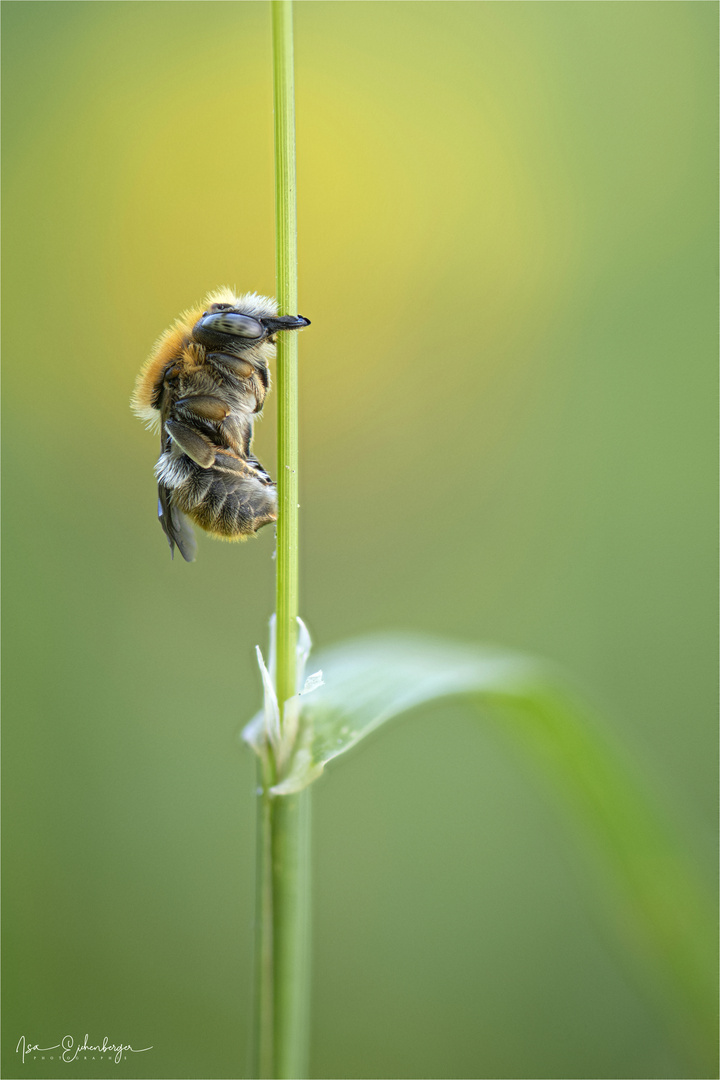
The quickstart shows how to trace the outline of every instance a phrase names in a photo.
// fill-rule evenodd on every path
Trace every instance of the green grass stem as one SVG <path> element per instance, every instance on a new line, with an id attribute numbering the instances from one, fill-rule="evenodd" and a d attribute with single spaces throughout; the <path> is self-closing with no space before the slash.
<path id="1" fill-rule="evenodd" d="M 261 793 L 258 802 L 255 1076 L 267 1080 L 294 1080 L 306 1076 L 309 1033 L 309 899 L 310 791 L 287 797 L 272 797 L 269 792 L 276 774 L 270 746 L 259 772 Z M 296 333 L 278 335 L 276 385 L 278 416 L 278 505 L 276 564 L 276 690 L 283 730 L 283 704 L 296 693 L 297 670 L 298 558 L 298 349 Z M 272 0 L 276 211 L 276 290 L 280 315 L 297 315 L 297 238 L 292 0 Z"/>
<path id="2" fill-rule="evenodd" d="M 273 801 L 272 831 L 273 835 L 273 885 L 274 983 L 275 987 L 274 1034 L 275 1075 L 278 1080 L 295 1080 L 308 1076 L 309 1023 L 310 1019 L 309 1004 L 310 887 L 309 866 L 310 818 L 310 794 L 308 789 L 298 795 L 276 797 Z"/>
<path id="3" fill-rule="evenodd" d="M 298 351 L 297 333 L 278 334 L 276 386 L 278 417 L 278 495 L 276 605 L 277 663 L 276 690 L 280 705 L 295 694 L 298 593 Z M 276 240 L 276 289 L 280 315 L 296 315 L 298 302 L 297 273 L 297 228 L 292 0 L 272 0 L 274 85 Z"/>

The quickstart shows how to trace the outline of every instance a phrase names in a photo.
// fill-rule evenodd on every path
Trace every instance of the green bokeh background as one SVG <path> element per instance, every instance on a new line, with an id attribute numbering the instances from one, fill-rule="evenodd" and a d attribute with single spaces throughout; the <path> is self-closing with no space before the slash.
<path id="1" fill-rule="evenodd" d="M 300 308 L 314 323 L 301 339 L 302 613 L 321 646 L 372 629 L 413 629 L 518 647 L 559 661 L 615 734 L 636 754 L 709 877 L 715 850 L 715 466 L 717 7 L 714 3 L 300 2 L 296 6 Z M 246 1066 L 251 1000 L 254 769 L 235 735 L 261 699 L 253 645 L 265 642 L 273 597 L 272 529 L 240 548 L 201 537 L 197 564 L 172 563 L 155 517 L 155 444 L 127 408 L 134 377 L 155 338 L 180 311 L 220 284 L 274 292 L 271 48 L 268 5 L 254 2 L 6 2 L 2 3 L 4 108 L 5 975 L 4 1075 L 15 1077 L 238 1077 Z M 634 979 L 632 966 L 598 921 L 581 861 L 549 794 L 462 707 L 432 707 L 383 732 L 316 784 L 313 1077 L 675 1077 L 696 1075 Z M 19 1035 L 47 1046 L 67 1032 L 154 1048 L 123 1063 L 16 1060 Z M 274 401 L 255 437 L 260 460 L 274 468 Z"/>

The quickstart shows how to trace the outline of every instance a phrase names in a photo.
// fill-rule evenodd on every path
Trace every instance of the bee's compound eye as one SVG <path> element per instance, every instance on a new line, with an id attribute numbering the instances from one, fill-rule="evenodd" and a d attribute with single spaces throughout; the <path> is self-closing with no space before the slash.
<path id="1" fill-rule="evenodd" d="M 231 320 L 233 325 L 237 328 L 235 332 L 242 336 L 251 337 L 259 337 L 263 335 L 264 331 L 263 325 L 257 320 L 248 316 L 232 314 L 225 317 Z"/>
<path id="2" fill-rule="evenodd" d="M 248 338 L 258 338 L 264 335 L 264 328 L 260 322 L 250 317 L 232 312 L 217 312 L 203 317 L 201 321 L 203 329 Z"/>

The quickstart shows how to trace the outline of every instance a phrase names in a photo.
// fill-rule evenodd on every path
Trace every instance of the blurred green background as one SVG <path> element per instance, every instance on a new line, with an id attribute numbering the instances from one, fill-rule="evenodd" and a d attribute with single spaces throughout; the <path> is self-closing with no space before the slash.
<path id="1" fill-rule="evenodd" d="M 413 629 L 516 647 L 559 661 L 614 734 L 636 754 L 709 878 L 715 853 L 716 4 L 708 3 L 300 2 L 296 6 L 300 308 L 314 323 L 302 337 L 302 612 L 320 646 L 375 629 Z M 268 5 L 254 2 L 3 2 L 3 16 L 5 719 L 4 1075 L 16 1077 L 238 1077 L 246 1067 L 251 999 L 254 763 L 235 735 L 261 702 L 253 646 L 265 643 L 273 598 L 273 530 L 240 548 L 201 537 L 197 564 L 172 563 L 155 514 L 155 443 L 127 407 L 134 377 L 155 339 L 180 311 L 220 284 L 274 292 L 271 51 Z M 674 1077 L 697 1075 L 640 989 L 631 966 L 597 919 L 578 855 L 547 792 L 461 706 L 428 708 L 372 740 L 316 784 L 313 1077 Z M 66 1033 L 154 1048 L 125 1062 L 17 1060 L 19 1036 L 47 1046 Z M 259 459 L 274 468 L 274 401 L 255 438 Z"/>

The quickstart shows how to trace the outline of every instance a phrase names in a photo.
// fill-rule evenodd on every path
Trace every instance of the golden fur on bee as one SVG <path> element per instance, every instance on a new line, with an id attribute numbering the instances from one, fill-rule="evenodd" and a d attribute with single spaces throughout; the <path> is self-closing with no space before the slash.
<path id="1" fill-rule="evenodd" d="M 225 287 L 207 296 L 203 305 L 185 312 L 159 339 L 137 379 L 131 405 L 135 413 L 161 435 L 161 453 L 155 469 L 158 482 L 158 516 L 173 553 L 176 545 L 187 562 L 194 559 L 196 543 L 188 518 L 213 535 L 228 540 L 243 540 L 277 517 L 277 489 L 267 472 L 251 453 L 253 423 L 261 411 L 270 386 L 269 362 L 274 359 L 277 333 L 310 325 L 302 316 L 278 316 L 276 300 L 253 293 L 238 296 Z"/>

